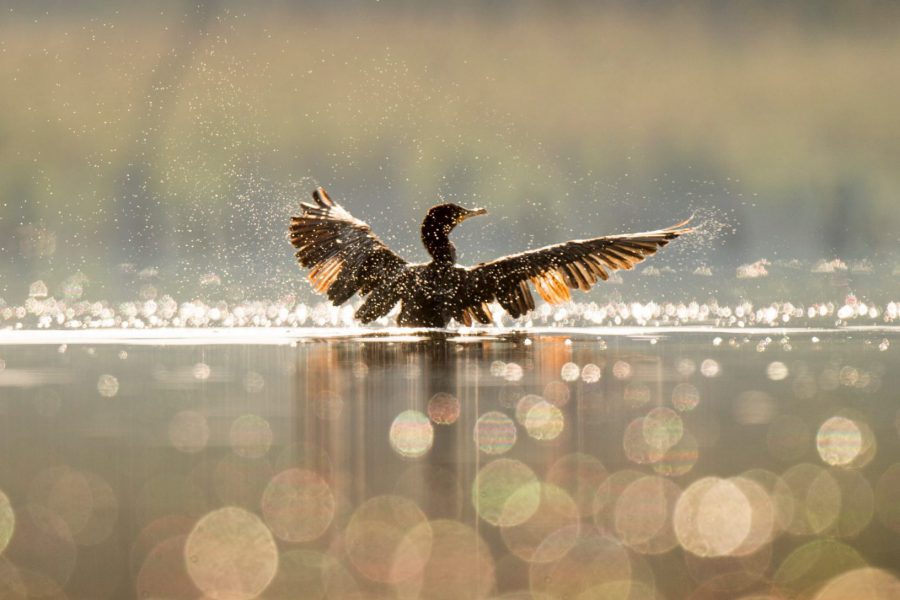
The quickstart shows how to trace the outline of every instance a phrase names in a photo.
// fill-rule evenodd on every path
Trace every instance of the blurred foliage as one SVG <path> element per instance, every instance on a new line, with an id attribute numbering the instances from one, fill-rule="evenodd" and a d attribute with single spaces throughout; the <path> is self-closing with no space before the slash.
<path id="1" fill-rule="evenodd" d="M 735 265 L 767 258 L 867 258 L 892 269 L 900 226 L 900 68 L 900 10 L 894 2 L 484 3 L 315 3 L 169 2 L 144 4 L 97 2 L 0 3 L 0 293 L 20 298 L 34 278 L 45 278 L 53 286 L 80 270 L 96 291 L 134 295 L 135 273 L 161 278 L 174 289 L 194 290 L 200 278 L 214 276 L 243 295 L 272 295 L 302 287 L 284 231 L 293 205 L 319 183 L 411 259 L 425 259 L 416 228 L 423 212 L 440 197 L 490 208 L 490 220 L 459 229 L 461 260 L 471 262 L 567 238 L 665 226 L 697 210 L 719 230 L 735 230 L 733 235 L 708 235 L 684 260 L 667 263 L 690 270 L 702 263 L 733 278 Z"/>

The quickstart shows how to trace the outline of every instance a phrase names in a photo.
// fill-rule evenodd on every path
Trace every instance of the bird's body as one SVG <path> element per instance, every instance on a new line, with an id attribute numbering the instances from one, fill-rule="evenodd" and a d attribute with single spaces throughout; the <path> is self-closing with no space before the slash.
<path id="1" fill-rule="evenodd" d="M 445 327 L 455 315 L 461 314 L 464 307 L 462 301 L 464 296 L 461 292 L 465 287 L 468 272 L 461 265 L 436 262 L 410 265 L 399 285 L 403 293 L 401 312 L 398 317 L 398 325 L 406 326 Z"/>
<path id="2" fill-rule="evenodd" d="M 657 231 L 570 241 L 467 267 L 456 264 L 456 249 L 448 237 L 452 229 L 466 218 L 486 213 L 484 209 L 468 209 L 452 204 L 441 204 L 430 209 L 422 225 L 422 241 L 432 258 L 429 263 L 411 264 L 402 259 L 373 234 L 367 224 L 357 219 L 331 200 L 321 187 L 312 194 L 316 205 L 303 203 L 303 214 L 291 219 L 291 242 L 298 250 L 296 255 L 300 264 L 311 269 L 309 279 L 317 292 L 326 294 L 336 306 L 358 294 L 366 299 L 356 311 L 356 318 L 365 323 L 387 315 L 398 302 L 402 304 L 397 323 L 403 326 L 444 328 L 453 320 L 466 325 L 492 322 L 489 303 L 497 302 L 515 319 L 536 307 L 528 284 L 532 284 L 543 299 L 553 304 L 571 300 L 570 289 L 587 290 L 599 280 L 606 280 L 610 271 L 631 268 L 671 240 L 693 230 L 683 223 Z"/>

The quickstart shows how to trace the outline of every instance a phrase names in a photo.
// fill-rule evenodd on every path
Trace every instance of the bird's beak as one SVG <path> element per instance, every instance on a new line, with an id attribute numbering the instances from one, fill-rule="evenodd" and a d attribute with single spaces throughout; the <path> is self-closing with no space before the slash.
<path id="1" fill-rule="evenodd" d="M 460 221 L 463 221 L 469 218 L 474 216 L 483 215 L 487 214 L 487 210 L 484 208 L 477 208 L 475 209 L 469 209 L 461 216 Z"/>

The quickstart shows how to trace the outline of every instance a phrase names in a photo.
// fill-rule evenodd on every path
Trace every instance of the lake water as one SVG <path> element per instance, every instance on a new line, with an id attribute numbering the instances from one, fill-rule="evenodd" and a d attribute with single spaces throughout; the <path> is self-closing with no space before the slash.
<path id="1" fill-rule="evenodd" d="M 889 327 L 828 330 L 636 328 L 510 331 L 467 335 L 330 330 L 199 330 L 164 333 L 6 332 L 0 350 L 0 598 L 108 599 L 531 598 L 589 599 L 846 598 L 850 589 L 896 597 L 898 582 L 882 570 L 900 569 L 899 335 Z"/>

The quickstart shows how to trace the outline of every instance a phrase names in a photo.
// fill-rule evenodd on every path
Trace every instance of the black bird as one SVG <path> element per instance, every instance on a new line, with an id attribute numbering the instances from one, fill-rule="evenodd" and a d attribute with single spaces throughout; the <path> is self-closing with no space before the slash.
<path id="1" fill-rule="evenodd" d="M 401 326 L 444 327 L 453 319 L 468 326 L 475 321 L 485 324 L 493 322 L 488 304 L 497 301 L 514 319 L 535 308 L 529 282 L 546 302 L 555 304 L 571 300 L 570 289 L 588 290 L 599 280 L 608 280 L 610 270 L 630 269 L 673 239 L 692 231 L 686 221 L 662 230 L 570 241 L 509 256 L 467 267 L 456 264 L 456 249 L 448 237 L 454 227 L 470 217 L 487 214 L 484 208 L 467 209 L 455 204 L 442 204 L 430 208 L 422 224 L 421 238 L 433 261 L 425 264 L 410 264 L 391 250 L 373 233 L 367 224 L 355 218 L 319 187 L 312 194 L 315 204 L 301 203 L 304 213 L 291 219 L 290 234 L 300 266 L 311 268 L 308 277 L 316 292 L 325 293 L 334 305 L 340 305 L 357 293 L 366 299 L 354 314 L 365 324 L 387 314 L 399 301 L 402 305 L 398 321 Z"/>

